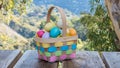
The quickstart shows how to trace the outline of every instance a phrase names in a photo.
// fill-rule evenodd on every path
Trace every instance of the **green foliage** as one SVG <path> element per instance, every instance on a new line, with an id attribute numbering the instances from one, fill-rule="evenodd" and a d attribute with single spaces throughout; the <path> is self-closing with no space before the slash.
<path id="1" fill-rule="evenodd" d="M 78 34 L 78 37 L 82 39 L 82 41 L 85 41 L 86 37 L 85 38 L 86 33 L 86 29 L 83 24 L 80 23 L 80 18 L 79 17 L 75 17 L 71 19 L 72 24 L 73 26 L 76 30 Z"/>
<path id="2" fill-rule="evenodd" d="M 21 15 L 26 13 L 26 7 L 29 6 L 32 1 L 33 0 L 0 0 L 0 18 L 3 22 L 8 23 L 13 19 L 16 17 L 13 17 L 14 11 L 15 10 L 16 11 Z"/>
<path id="3" fill-rule="evenodd" d="M 29 38 L 29 42 L 22 41 L 24 40 L 16 37 L 17 38 L 13 38 L 4 33 L 0 33 L 0 50 L 9 50 L 7 49 L 11 50 L 18 49 L 22 51 L 23 52 L 29 49 L 34 49 L 34 48 L 30 46 L 33 46 L 29 44 L 33 44 L 33 41 L 30 39 Z M 14 34 L 13 33 L 13 35 L 14 35 Z"/>
<path id="4" fill-rule="evenodd" d="M 51 15 L 51 16 L 50 20 L 55 21 L 53 22 L 58 21 L 58 16 L 56 15 Z"/>
<path id="5" fill-rule="evenodd" d="M 108 15 L 108 11 L 107 13 L 106 9 L 103 4 L 100 4 L 100 0 L 91 0 L 92 6 L 91 10 L 94 10 L 94 14 L 93 15 L 91 14 L 84 14 L 84 15 L 80 20 L 80 22 L 84 25 L 87 30 L 87 34 L 86 35 L 88 39 L 87 40 L 88 43 L 86 45 L 86 49 L 89 50 L 104 51 L 114 51 L 116 50 L 116 46 L 114 45 L 116 45 L 114 40 L 116 37 L 114 30 L 113 31 L 112 26 L 110 18 Z M 97 7 L 92 7 L 95 6 Z"/>
<path id="6" fill-rule="evenodd" d="M 58 16 L 54 14 L 55 15 L 51 15 L 50 20 L 54 22 L 54 23 L 58 21 Z M 47 23 L 45 19 L 42 19 L 41 22 L 39 29 L 44 29 L 45 24 Z"/>
<path id="7" fill-rule="evenodd" d="M 87 38 L 87 40 L 83 42 L 83 41 L 80 40 L 82 39 L 78 39 L 78 49 L 85 48 L 83 49 L 88 50 L 105 51 L 115 51 L 116 49 L 115 43 L 114 40 L 116 37 L 115 33 L 113 29 L 111 21 L 108 15 L 108 13 L 104 5 L 99 2 L 102 0 L 90 0 L 91 6 L 91 13 L 87 14 L 83 13 L 81 17 L 71 17 L 71 19 L 73 19 L 66 22 L 70 25 L 68 26 L 74 27 L 77 31 L 80 38 L 84 38 L 86 34 Z M 29 30 L 37 31 L 38 28 L 42 29 L 46 23 L 46 20 L 42 18 L 37 24 L 34 24 L 36 26 L 31 25 L 27 25 L 29 24 L 24 21 L 24 23 L 23 21 L 24 19 L 29 22 L 29 21 L 33 20 L 34 23 L 35 23 L 34 19 L 36 19 L 36 16 L 35 18 L 31 18 L 27 19 L 21 16 L 23 19 L 14 16 L 13 10 L 15 10 L 19 12 L 19 14 L 23 14 L 26 13 L 26 9 L 29 4 L 30 4 L 32 0 L 0 0 L 0 15 L 0 19 L 5 20 L 3 21 L 8 22 L 14 19 L 15 20 L 21 22 L 23 22 L 20 26 L 25 27 L 31 29 Z M 23 42 L 20 42 L 15 39 L 10 38 L 6 35 L 0 35 L 0 49 L 8 49 L 21 48 L 21 50 L 34 49 L 30 46 L 35 45 L 35 42 L 31 39 L 29 39 L 29 43 L 24 44 L 20 44 Z M 57 22 L 60 19 L 58 15 L 53 14 L 51 17 L 51 19 L 53 22 Z M 24 46 L 17 46 L 19 45 L 26 45 Z M 2 6 L 3 9 L 1 9 Z M 86 44 L 85 45 L 85 46 L 82 45 Z"/>

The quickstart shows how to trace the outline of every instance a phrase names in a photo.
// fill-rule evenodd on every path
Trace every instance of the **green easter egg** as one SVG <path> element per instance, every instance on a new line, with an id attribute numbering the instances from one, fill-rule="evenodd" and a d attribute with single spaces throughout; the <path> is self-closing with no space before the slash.
<path id="1" fill-rule="evenodd" d="M 47 52 L 45 52 L 45 56 L 50 57 L 51 55 L 51 53 Z"/>
<path id="2" fill-rule="evenodd" d="M 70 50 L 68 50 L 67 49 L 66 54 L 71 54 L 72 52 L 71 48 Z"/>
<path id="3" fill-rule="evenodd" d="M 55 54 L 55 56 L 60 56 L 62 53 L 62 51 L 56 51 Z"/>

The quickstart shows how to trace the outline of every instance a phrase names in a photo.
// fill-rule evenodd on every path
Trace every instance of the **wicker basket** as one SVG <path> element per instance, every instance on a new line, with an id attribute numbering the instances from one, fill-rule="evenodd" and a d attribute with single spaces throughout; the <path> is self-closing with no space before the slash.
<path id="1" fill-rule="evenodd" d="M 65 13 L 64 13 L 62 8 L 58 7 L 52 7 L 48 10 L 47 19 L 47 23 L 51 22 L 50 21 L 50 16 L 53 9 L 55 8 L 60 12 L 63 25 L 62 32 L 63 30 L 62 37 L 58 38 L 53 38 L 45 39 L 37 37 L 35 37 L 36 44 L 38 48 L 38 55 L 39 59 L 44 60 L 49 62 L 62 61 L 66 59 L 71 59 L 75 58 L 76 54 L 77 40 L 78 36 L 77 35 L 75 36 L 66 36 L 67 30 L 66 32 L 67 27 L 66 24 L 66 20 Z"/>

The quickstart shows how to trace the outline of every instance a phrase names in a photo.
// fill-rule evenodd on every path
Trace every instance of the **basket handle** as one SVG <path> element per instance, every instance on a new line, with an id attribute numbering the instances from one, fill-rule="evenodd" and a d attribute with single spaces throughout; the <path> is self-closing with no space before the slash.
<path id="1" fill-rule="evenodd" d="M 66 17 L 64 12 L 62 8 L 55 6 L 57 7 L 53 6 L 48 10 L 47 19 L 47 23 L 51 22 L 50 21 L 51 13 L 54 8 L 56 8 L 59 12 L 61 16 L 62 22 L 63 23 L 62 26 L 63 26 L 62 31 L 63 31 L 62 36 L 65 37 L 67 33 L 66 29 L 67 31 L 66 18 Z"/>

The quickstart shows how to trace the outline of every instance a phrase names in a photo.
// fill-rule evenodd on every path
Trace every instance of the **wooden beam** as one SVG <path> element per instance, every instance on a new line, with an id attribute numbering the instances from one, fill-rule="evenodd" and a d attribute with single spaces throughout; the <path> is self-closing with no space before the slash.
<path id="1" fill-rule="evenodd" d="M 18 50 L 0 50 L 0 68 L 13 68 L 13 67 L 21 56 L 23 54 Z"/>
<path id="2" fill-rule="evenodd" d="M 111 19 L 114 27 L 114 29 L 119 40 L 120 42 L 120 0 L 105 0 L 105 3 L 109 13 Z"/>
<path id="3" fill-rule="evenodd" d="M 106 68 L 120 68 L 120 58 L 119 60 L 120 56 L 120 52 L 103 52 L 102 54 L 102 58 L 105 64 Z"/>

